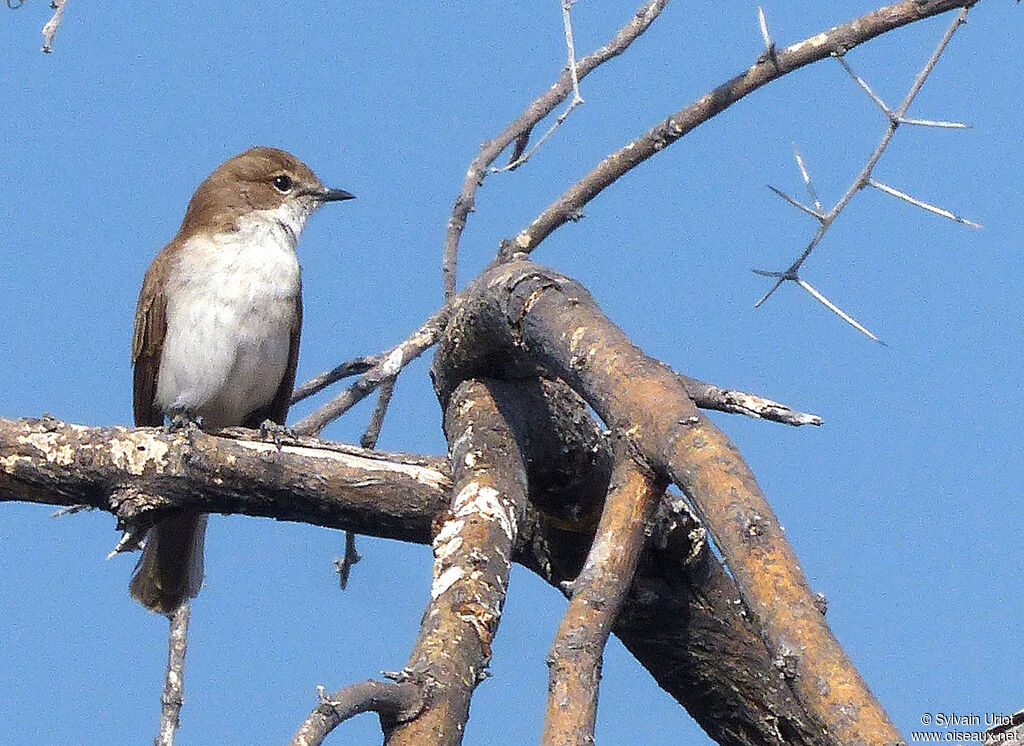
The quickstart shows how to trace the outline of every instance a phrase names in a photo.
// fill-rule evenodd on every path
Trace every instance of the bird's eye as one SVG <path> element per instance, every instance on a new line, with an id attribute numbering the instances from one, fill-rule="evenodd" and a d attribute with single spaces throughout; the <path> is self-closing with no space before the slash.
<path id="1" fill-rule="evenodd" d="M 273 177 L 272 182 L 273 186 L 279 191 L 284 194 L 287 194 L 293 188 L 293 181 L 288 175 L 282 174 Z"/>

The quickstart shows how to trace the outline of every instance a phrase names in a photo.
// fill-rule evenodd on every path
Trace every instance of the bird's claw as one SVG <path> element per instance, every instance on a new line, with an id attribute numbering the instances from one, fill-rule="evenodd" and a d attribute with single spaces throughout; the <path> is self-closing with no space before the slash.
<path id="1" fill-rule="evenodd" d="M 261 438 L 265 441 L 272 441 L 280 451 L 286 440 L 294 440 L 299 437 L 292 429 L 268 419 L 262 422 L 259 427 Z"/>

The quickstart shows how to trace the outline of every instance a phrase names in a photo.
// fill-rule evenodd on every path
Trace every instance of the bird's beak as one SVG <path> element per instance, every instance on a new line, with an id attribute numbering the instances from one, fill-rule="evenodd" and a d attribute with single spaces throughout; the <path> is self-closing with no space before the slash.
<path id="1" fill-rule="evenodd" d="M 349 200 L 355 198 L 355 195 L 343 190 L 337 189 L 325 188 L 318 196 L 322 202 L 328 202 Z"/>

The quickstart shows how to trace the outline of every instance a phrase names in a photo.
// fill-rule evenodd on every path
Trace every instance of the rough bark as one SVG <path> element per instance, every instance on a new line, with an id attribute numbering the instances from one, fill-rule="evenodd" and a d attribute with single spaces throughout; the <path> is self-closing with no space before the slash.
<path id="1" fill-rule="evenodd" d="M 543 373 L 561 378 L 582 395 L 614 432 L 623 434 L 656 471 L 682 487 L 721 551 L 778 669 L 818 726 L 835 744 L 902 744 L 902 738 L 844 653 L 825 622 L 778 521 L 736 449 L 715 426 L 699 414 L 674 372 L 644 354 L 603 315 L 584 288 L 569 278 L 529 262 L 519 262 L 490 270 L 474 281 L 475 297 L 467 297 L 450 323 L 431 370 L 443 402 L 454 381 L 484 375 L 531 376 Z"/>

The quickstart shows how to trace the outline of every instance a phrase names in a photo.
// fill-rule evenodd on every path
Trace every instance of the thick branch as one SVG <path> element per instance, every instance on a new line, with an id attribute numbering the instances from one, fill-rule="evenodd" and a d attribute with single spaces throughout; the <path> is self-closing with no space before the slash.
<path id="1" fill-rule="evenodd" d="M 110 498 L 122 491 L 117 485 L 143 478 L 165 491 L 142 504 L 152 510 L 186 506 L 213 512 L 260 515 L 426 543 L 431 539 L 431 521 L 449 506 L 451 485 L 444 460 L 364 452 L 359 449 L 307 439 L 287 443 L 280 451 L 266 443 L 242 443 L 259 435 L 241 430 L 218 437 L 197 433 L 201 447 L 197 456 L 189 439 L 152 429 L 90 428 L 46 420 L 0 420 L 0 497 L 60 505 L 88 504 L 117 514 L 123 502 Z M 748 618 L 736 612 L 739 600 L 732 581 L 709 552 L 692 553 L 692 537 L 701 532 L 678 500 L 664 502 L 656 523 L 661 538 L 647 548 L 615 632 L 662 686 L 683 704 L 716 741 L 729 746 L 775 746 L 824 743 L 808 727 L 807 717 L 779 676 Z M 497 392 L 501 411 L 528 452 L 531 503 L 536 507 L 522 528 L 515 559 L 557 586 L 576 577 L 585 559 L 610 478 L 612 460 L 601 428 L 591 420 L 581 399 L 560 382 L 527 379 L 508 395 Z M 232 462 L 231 472 L 213 466 Z M 224 488 L 237 480 L 237 490 Z"/>
<path id="2" fill-rule="evenodd" d="M 643 549 L 647 524 L 664 489 L 622 448 L 612 478 L 609 493 L 585 566 L 572 584 L 571 599 L 548 657 L 549 675 L 548 698 L 542 741 L 543 746 L 582 746 L 593 744 L 602 660 L 606 641 L 632 582 Z"/>
<path id="3" fill-rule="evenodd" d="M 510 376 L 539 367 L 571 384 L 615 432 L 626 433 L 648 464 L 683 488 L 718 545 L 763 636 L 778 669 L 835 744 L 895 744 L 903 741 L 832 635 L 775 516 L 737 450 L 717 428 L 697 412 L 678 377 L 664 365 L 644 355 L 600 311 L 585 289 L 573 280 L 525 261 L 487 272 L 473 284 L 478 294 L 476 304 L 467 300 L 434 361 L 435 384 L 443 395 L 452 383 L 469 375 L 498 374 L 498 365 Z"/>
<path id="4" fill-rule="evenodd" d="M 978 0 L 905 0 L 876 10 L 769 55 L 764 54 L 746 70 L 671 116 L 608 157 L 561 196 L 512 241 L 503 243 L 501 253 L 506 259 L 516 252 L 530 252 L 558 227 L 578 217 L 585 205 L 624 174 L 758 88 L 786 74 L 836 53 L 841 54 L 880 35 L 904 25 L 954 9 L 973 6 Z"/>
<path id="5" fill-rule="evenodd" d="M 388 454 L 307 438 L 292 439 L 280 447 L 262 440 L 258 432 L 237 428 L 212 435 L 197 429 L 168 433 L 158 428 L 90 428 L 49 419 L 0 420 L 0 501 L 12 499 L 58 505 L 86 505 L 111 512 L 124 523 L 151 523 L 163 511 L 186 505 L 207 513 L 243 514 L 352 530 L 360 533 L 423 543 L 429 542 L 431 518 L 446 507 L 451 484 L 446 461 L 401 454 Z"/>
<path id="6" fill-rule="evenodd" d="M 473 690 L 483 678 L 490 659 L 492 643 L 500 618 L 519 529 L 527 514 L 527 475 L 519 449 L 489 389 L 502 384 L 467 380 L 454 392 L 446 406 L 445 422 L 455 482 L 452 506 L 434 541 L 434 581 L 418 639 L 402 677 L 419 685 L 427 695 L 426 707 L 418 717 L 395 728 L 387 740 L 388 746 L 456 746 L 461 743 Z"/>

